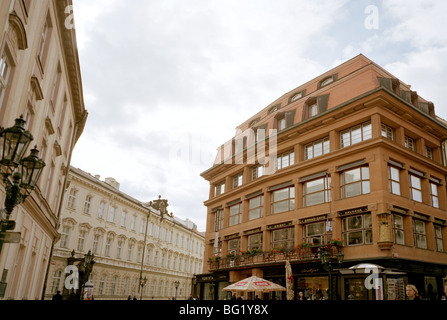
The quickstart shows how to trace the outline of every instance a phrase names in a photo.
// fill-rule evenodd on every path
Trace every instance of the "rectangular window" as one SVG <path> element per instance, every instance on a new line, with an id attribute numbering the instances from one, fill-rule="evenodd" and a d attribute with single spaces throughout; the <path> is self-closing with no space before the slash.
<path id="1" fill-rule="evenodd" d="M 110 222 L 114 222 L 115 216 L 115 214 L 116 208 L 112 206 L 113 207 L 110 207 L 108 218 L 109 223 Z"/>
<path id="2" fill-rule="evenodd" d="M 277 158 L 275 164 L 276 170 L 277 170 L 288 167 L 294 164 L 294 151 L 288 151 L 277 156 Z"/>
<path id="3" fill-rule="evenodd" d="M 381 127 L 381 134 L 382 136 L 391 140 L 394 140 L 394 129 L 384 124 L 382 124 Z"/>
<path id="4" fill-rule="evenodd" d="M 95 235 L 93 240 L 93 244 L 92 253 L 95 254 L 99 254 L 100 250 L 99 248 L 101 237 L 100 235 Z"/>
<path id="5" fill-rule="evenodd" d="M 341 176 L 341 195 L 342 199 L 370 193 L 369 167 L 361 167 L 343 172 Z"/>
<path id="6" fill-rule="evenodd" d="M 410 187 L 411 199 L 418 202 L 422 202 L 422 189 L 421 178 L 417 176 L 410 174 Z"/>
<path id="7" fill-rule="evenodd" d="M 136 222 L 136 216 L 132 216 L 131 219 L 131 230 L 134 230 L 135 232 Z"/>
<path id="8" fill-rule="evenodd" d="M 315 104 L 313 104 L 309 106 L 308 107 L 309 117 L 316 116 L 318 113 L 318 106 L 316 102 Z"/>
<path id="9" fill-rule="evenodd" d="M 415 150 L 415 143 L 413 138 L 406 136 L 405 137 L 405 147 L 413 151 Z"/>
<path id="10" fill-rule="evenodd" d="M 290 249 L 294 247 L 294 229 L 292 226 L 291 228 L 287 228 L 275 230 L 274 229 L 271 233 L 271 248 L 273 248 L 283 246 L 287 249 Z"/>
<path id="11" fill-rule="evenodd" d="M 217 196 L 224 193 L 225 191 L 225 183 L 223 182 L 218 184 L 215 187 L 215 196 Z"/>
<path id="12" fill-rule="evenodd" d="M 76 189 L 72 188 L 70 191 L 68 199 L 68 208 L 74 210 L 76 205 L 76 199 L 78 191 Z"/>
<path id="13" fill-rule="evenodd" d="M 0 59 L 0 106 L 1 106 L 3 99 L 8 83 L 10 72 L 11 66 L 8 58 L 5 52 L 4 52 Z"/>
<path id="14" fill-rule="evenodd" d="M 331 181 L 331 177 L 325 177 L 307 182 L 303 184 L 303 206 L 306 207 L 319 204 L 325 203 L 331 201 L 330 187 Z"/>
<path id="15" fill-rule="evenodd" d="M 316 157 L 318 157 L 327 153 L 329 153 L 330 145 L 329 137 L 326 138 L 322 139 L 321 139 L 305 145 L 305 160 L 312 159 Z"/>
<path id="16" fill-rule="evenodd" d="M 126 226 L 126 221 L 127 213 L 124 211 L 122 211 L 121 218 L 121 226 L 124 227 Z"/>
<path id="17" fill-rule="evenodd" d="M 262 249 L 262 243 L 263 237 L 262 233 L 257 233 L 259 234 L 254 234 L 247 237 L 248 242 L 247 246 L 247 250 L 260 249 Z"/>
<path id="18" fill-rule="evenodd" d="M 343 131 L 340 134 L 340 147 L 343 148 L 372 138 L 372 134 L 371 123 L 370 121 L 353 127 Z"/>
<path id="19" fill-rule="evenodd" d="M 271 214 L 276 214 L 288 211 L 294 210 L 295 198 L 295 188 L 293 187 L 288 187 L 290 188 L 286 188 L 272 192 L 271 201 Z"/>
<path id="20" fill-rule="evenodd" d="M 60 247 L 63 248 L 68 248 L 68 244 L 70 233 L 70 227 L 64 226 L 61 233 L 60 243 Z"/>
<path id="21" fill-rule="evenodd" d="M 331 236 L 331 232 L 328 233 L 328 229 L 326 226 L 326 221 L 322 221 L 320 222 L 312 223 L 304 225 L 304 233 L 303 242 L 305 243 L 309 243 L 316 246 L 322 245 L 328 243 L 329 240 Z"/>
<path id="22" fill-rule="evenodd" d="M 239 254 L 240 250 L 240 240 L 238 237 L 237 239 L 233 239 L 228 241 L 228 253 Z"/>
<path id="23" fill-rule="evenodd" d="M 397 195 L 401 195 L 400 188 L 400 170 L 392 166 L 389 166 L 388 169 L 388 175 L 390 192 Z"/>
<path id="24" fill-rule="evenodd" d="M 223 227 L 224 210 L 222 209 L 217 209 L 215 212 L 215 218 L 214 227 L 214 231 L 217 232 L 217 231 L 222 229 Z"/>
<path id="25" fill-rule="evenodd" d="M 261 196 L 254 198 L 250 199 L 249 202 L 249 211 L 248 216 L 249 214 L 249 220 L 253 220 L 259 218 L 263 216 L 264 202 L 264 197 L 262 194 Z"/>
<path id="26" fill-rule="evenodd" d="M 121 259 L 121 254 L 122 250 L 123 240 L 118 240 L 117 246 L 117 250 L 116 257 L 117 259 Z"/>
<path id="27" fill-rule="evenodd" d="M 262 176 L 263 176 L 264 172 L 264 165 L 259 165 L 252 167 L 252 180 L 254 180 Z"/>
<path id="28" fill-rule="evenodd" d="M 364 214 L 360 215 L 347 217 L 342 220 L 342 235 L 344 240 L 347 245 L 372 244 L 372 229 L 371 214 Z"/>
<path id="29" fill-rule="evenodd" d="M 91 195 L 87 195 L 85 199 L 84 208 L 84 214 L 90 214 L 90 209 L 92 200 L 92 196 Z"/>
<path id="30" fill-rule="evenodd" d="M 404 228 L 403 217 L 399 215 L 394 214 L 392 215 L 393 223 L 393 227 L 392 225 L 393 231 L 393 242 L 396 244 L 405 245 Z"/>
<path id="31" fill-rule="evenodd" d="M 101 201 L 99 206 L 98 213 L 98 218 L 103 219 L 104 214 L 105 202 Z"/>
<path id="32" fill-rule="evenodd" d="M 427 249 L 427 244 L 426 233 L 425 222 L 421 220 L 413 220 L 413 222 L 414 244 L 416 248 Z"/>
<path id="33" fill-rule="evenodd" d="M 433 160 L 433 152 L 432 148 L 431 148 L 427 146 L 426 147 L 426 157 L 430 159 L 431 160 Z"/>
<path id="34" fill-rule="evenodd" d="M 435 231 L 435 232 L 436 250 L 439 252 L 444 252 L 443 247 L 443 246 L 442 227 L 439 225 L 434 225 Z"/>
<path id="35" fill-rule="evenodd" d="M 230 226 L 236 225 L 241 223 L 242 205 L 241 203 L 235 205 L 230 207 L 229 223 L 229 227 Z"/>
<path id="36" fill-rule="evenodd" d="M 86 237 L 87 232 L 85 231 L 80 231 L 78 241 L 77 247 L 77 251 L 79 251 L 83 252 L 84 250 L 85 239 Z"/>
<path id="37" fill-rule="evenodd" d="M 105 250 L 104 254 L 106 257 L 110 257 L 110 251 L 112 239 L 110 238 L 109 237 L 106 241 Z"/>
<path id="38" fill-rule="evenodd" d="M 242 185 L 243 179 L 243 173 L 241 173 L 233 177 L 233 188 L 236 188 Z"/>
<path id="39" fill-rule="evenodd" d="M 438 190 L 438 186 L 436 183 L 430 182 L 431 200 L 431 205 L 436 208 L 439 208 L 439 201 Z"/>

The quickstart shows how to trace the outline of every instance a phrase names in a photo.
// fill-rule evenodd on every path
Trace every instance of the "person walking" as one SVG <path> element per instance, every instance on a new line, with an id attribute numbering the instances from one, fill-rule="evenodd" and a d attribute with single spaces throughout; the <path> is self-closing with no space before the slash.
<path id="1" fill-rule="evenodd" d="M 407 300 L 421 300 L 419 296 L 418 291 L 415 285 L 410 284 L 406 286 L 406 290 Z"/>

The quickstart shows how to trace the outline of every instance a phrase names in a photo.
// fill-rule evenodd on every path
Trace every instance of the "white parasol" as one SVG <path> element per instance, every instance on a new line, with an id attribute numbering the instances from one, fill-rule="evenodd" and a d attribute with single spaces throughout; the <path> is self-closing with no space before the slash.
<path id="1" fill-rule="evenodd" d="M 263 292 L 278 291 L 286 291 L 286 288 L 280 285 L 276 284 L 272 282 L 255 276 L 251 276 L 251 277 L 241 280 L 222 289 L 225 291 L 233 291 L 252 292 L 259 291 Z"/>

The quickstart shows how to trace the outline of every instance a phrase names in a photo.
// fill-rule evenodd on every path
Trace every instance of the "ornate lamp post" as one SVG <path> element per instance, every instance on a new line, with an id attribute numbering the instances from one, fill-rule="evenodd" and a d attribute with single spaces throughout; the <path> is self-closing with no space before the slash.
<path id="1" fill-rule="evenodd" d="M 320 256 L 321 262 L 324 269 L 328 272 L 329 276 L 329 300 L 333 300 L 332 285 L 332 273 L 335 267 L 340 267 L 343 262 L 344 258 L 344 255 L 339 251 L 336 256 L 336 258 L 330 256 L 329 251 L 325 248 L 324 247 L 323 251 Z"/>
<path id="2" fill-rule="evenodd" d="M 139 279 L 140 291 L 140 300 L 142 300 L 143 293 L 143 289 L 147 282 L 147 278 L 146 277 L 142 278 L 141 275 Z"/>
<path id="3" fill-rule="evenodd" d="M 176 291 L 175 289 L 175 295 L 174 299 L 176 300 L 177 294 L 177 290 L 179 286 L 180 282 L 179 281 L 175 281 L 174 283 Z"/>
<path id="4" fill-rule="evenodd" d="M 67 292 L 64 287 L 64 296 L 69 296 L 64 299 L 73 300 L 82 300 L 83 298 L 84 290 L 89 278 L 91 271 L 92 273 L 93 266 L 96 262 L 94 260 L 94 254 L 92 254 L 90 250 L 81 258 L 75 258 L 75 252 L 74 249 L 71 253 L 71 257 L 68 258 L 68 265 L 74 265 L 76 261 L 80 263 L 77 266 L 79 274 L 78 284 L 79 284 L 78 288 L 80 289 L 78 293 L 74 292 L 76 291 Z"/>
<path id="5" fill-rule="evenodd" d="M 4 242 L 13 242 L 18 239 L 12 240 L 13 233 L 8 233 L 7 230 L 13 230 L 16 222 L 8 220 L 14 208 L 19 204 L 24 202 L 26 198 L 33 191 L 45 165 L 44 161 L 38 158 L 38 150 L 35 148 L 31 150 L 31 154 L 24 159 L 23 156 L 33 138 L 30 132 L 24 129 L 25 120 L 21 117 L 16 119 L 14 126 L 6 129 L 0 127 L 0 158 L 1 172 L 5 186 L 6 195 L 4 204 L 5 206 L 4 214 L 1 218 L 0 243 L 0 254 Z M 19 232 L 14 234 L 20 236 Z M 12 175 L 12 182 L 10 178 Z"/>

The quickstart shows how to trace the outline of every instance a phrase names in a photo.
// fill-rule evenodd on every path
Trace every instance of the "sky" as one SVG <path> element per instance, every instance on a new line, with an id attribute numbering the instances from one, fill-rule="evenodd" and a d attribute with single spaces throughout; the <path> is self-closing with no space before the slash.
<path id="1" fill-rule="evenodd" d="M 199 231 L 206 231 L 206 208 L 203 203 L 209 197 L 209 183 L 199 175 L 212 166 L 219 147 L 235 135 L 237 126 L 287 92 L 361 53 L 407 84 L 423 98 L 434 103 L 437 115 L 447 120 L 447 107 L 443 95 L 447 86 L 442 80 L 447 74 L 447 18 L 447 1 L 429 0 L 420 1 L 406 0 L 367 1 L 362 0 L 165 0 L 73 0 L 74 25 L 77 37 L 85 105 L 89 115 L 85 129 L 73 152 L 72 165 L 101 178 L 114 177 L 120 184 L 120 190 L 143 202 L 157 199 L 159 195 L 169 200 L 168 210 L 181 219 L 189 219 L 197 225 Z"/>

